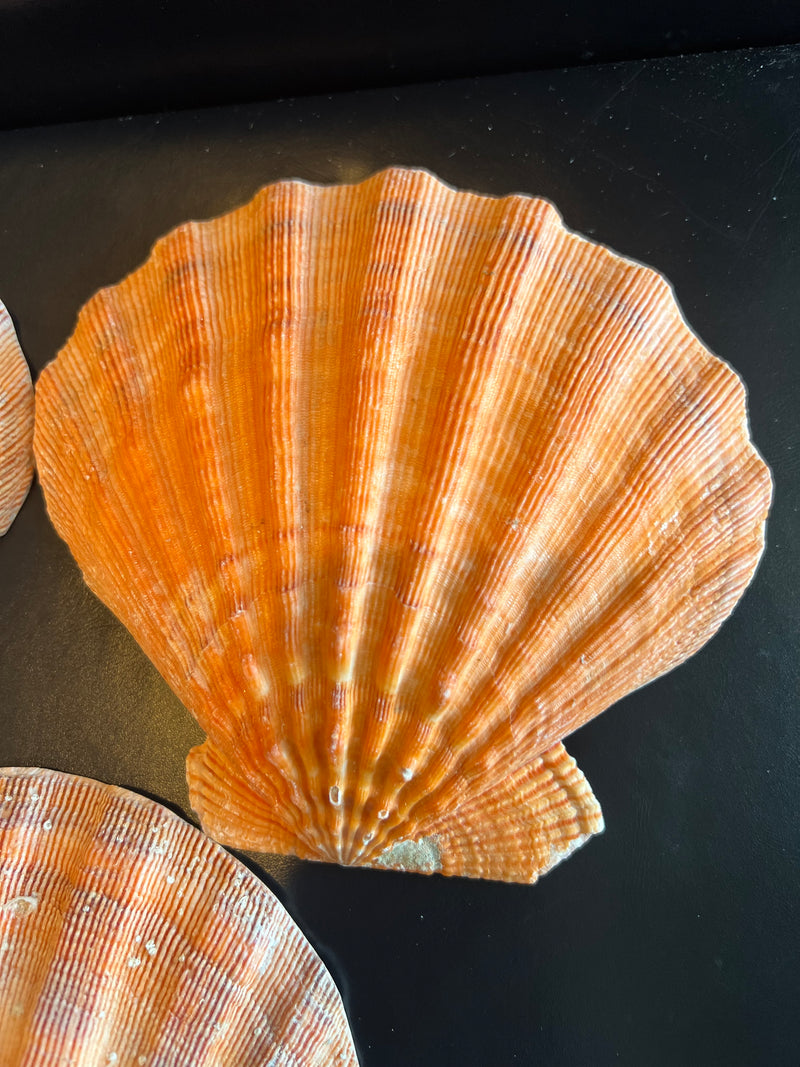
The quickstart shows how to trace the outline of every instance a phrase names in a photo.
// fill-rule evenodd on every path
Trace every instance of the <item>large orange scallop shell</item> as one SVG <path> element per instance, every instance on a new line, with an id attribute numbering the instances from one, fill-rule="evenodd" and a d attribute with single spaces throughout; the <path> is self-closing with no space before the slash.
<path id="1" fill-rule="evenodd" d="M 0 301 L 0 536 L 6 533 L 27 496 L 33 476 L 34 392 L 27 364 L 17 339 L 12 320 L 5 306 Z"/>
<path id="2" fill-rule="evenodd" d="M 245 207 L 210 222 L 184 224 L 157 244 L 145 266 L 88 302 L 73 336 L 38 385 L 36 453 L 49 511 L 93 589 L 124 621 L 208 735 L 187 761 L 192 801 L 209 833 L 229 844 L 340 861 L 530 881 L 602 824 L 598 804 L 559 741 L 616 700 L 685 660 L 715 632 L 746 588 L 760 556 L 771 491 L 769 472 L 749 442 L 743 384 L 689 331 L 663 278 L 567 231 L 551 204 L 521 195 L 498 200 L 452 190 L 425 172 L 392 168 L 356 186 L 271 185 Z"/>
<path id="3" fill-rule="evenodd" d="M 178 1067 L 292 1065 L 296 1067 L 358 1067 L 341 999 L 327 970 L 274 895 L 245 867 L 208 838 L 157 803 L 127 791 L 78 777 L 40 769 L 0 769 L 0 1061 L 4 1067 L 54 1067 L 59 1064 Z"/>

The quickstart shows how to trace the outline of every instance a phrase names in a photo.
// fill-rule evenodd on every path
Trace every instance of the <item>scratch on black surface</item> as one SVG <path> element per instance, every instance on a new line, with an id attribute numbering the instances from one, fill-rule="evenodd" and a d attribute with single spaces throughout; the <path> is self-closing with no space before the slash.
<path id="1" fill-rule="evenodd" d="M 682 124 L 694 127 L 719 138 L 738 151 L 741 151 L 742 147 L 724 133 L 707 124 L 702 122 L 698 119 L 686 116 L 672 110 L 661 104 L 659 109 L 663 114 L 673 118 Z"/>
<path id="2" fill-rule="evenodd" d="M 792 144 L 796 139 L 798 130 L 794 130 L 791 136 L 784 143 L 783 148 L 788 149 L 783 164 L 775 181 L 765 195 L 762 204 L 749 228 L 740 250 L 740 255 L 754 235 L 763 216 L 775 199 L 777 192 L 784 180 L 791 165 L 797 157 L 800 151 L 800 144 Z"/>
<path id="3" fill-rule="evenodd" d="M 623 166 L 611 157 L 594 149 L 591 156 L 605 163 L 618 172 L 627 175 L 631 175 L 658 189 L 678 206 L 685 214 L 721 237 L 736 243 L 742 240 L 733 232 L 728 230 L 708 219 L 691 207 L 661 180 L 654 176 L 641 171 L 631 166 Z"/>
<path id="4" fill-rule="evenodd" d="M 646 67 L 646 63 L 642 62 L 633 73 L 618 86 L 602 104 L 595 111 L 588 120 L 589 124 L 596 125 L 601 115 L 642 73 Z"/>
<path id="5" fill-rule="evenodd" d="M 800 128 L 795 128 L 784 141 L 767 156 L 755 169 L 752 173 L 756 174 L 761 170 L 785 149 L 797 137 L 800 132 Z"/>

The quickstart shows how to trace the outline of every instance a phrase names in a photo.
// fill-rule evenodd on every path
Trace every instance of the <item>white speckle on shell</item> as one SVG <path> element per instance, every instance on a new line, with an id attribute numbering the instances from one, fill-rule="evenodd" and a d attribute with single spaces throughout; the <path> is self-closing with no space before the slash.
<path id="1" fill-rule="evenodd" d="M 36 911 L 38 906 L 39 900 L 38 895 L 33 894 L 29 895 L 22 895 L 12 898 L 0 905 L 0 910 L 11 914 L 18 917 L 24 917 Z"/>

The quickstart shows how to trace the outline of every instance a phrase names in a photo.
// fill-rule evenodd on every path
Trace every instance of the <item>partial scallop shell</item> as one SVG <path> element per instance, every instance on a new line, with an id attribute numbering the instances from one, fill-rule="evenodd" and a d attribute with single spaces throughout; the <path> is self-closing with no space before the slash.
<path id="1" fill-rule="evenodd" d="M 33 476 L 34 393 L 27 364 L 18 342 L 11 318 L 4 305 L 0 302 L 0 536 L 6 533 L 27 496 Z"/>
<path id="2" fill-rule="evenodd" d="M 194 828 L 158 804 L 124 790 L 79 777 L 38 769 L 0 769 L 0 1060 L 4 1067 L 50 1067 L 67 1063 L 90 1067 L 200 1067 L 204 1064 L 262 1067 L 267 1063 L 289 1067 L 358 1067 L 341 999 L 325 967 L 273 894 L 246 868 Z"/>
<path id="3" fill-rule="evenodd" d="M 657 274 L 568 232 L 551 204 L 519 195 L 497 200 L 450 189 L 425 172 L 392 168 L 356 186 L 320 187 L 288 181 L 264 188 L 249 205 L 216 220 L 185 224 L 158 243 L 144 267 L 88 302 L 68 343 L 38 386 L 36 452 L 48 509 L 93 589 L 120 616 L 208 735 L 187 761 L 192 800 L 207 832 L 230 844 L 342 862 L 529 880 L 601 825 L 599 807 L 559 741 L 616 700 L 685 660 L 716 631 L 749 583 L 760 555 L 771 492 L 769 472 L 749 442 L 742 383 L 686 328 L 667 283 Z"/>

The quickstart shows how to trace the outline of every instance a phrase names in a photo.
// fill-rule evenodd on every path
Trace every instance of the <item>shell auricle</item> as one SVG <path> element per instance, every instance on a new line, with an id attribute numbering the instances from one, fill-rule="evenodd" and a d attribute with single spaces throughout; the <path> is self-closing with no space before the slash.
<path id="1" fill-rule="evenodd" d="M 157 243 L 144 266 L 86 304 L 71 338 L 38 385 L 36 453 L 48 510 L 91 586 L 128 627 L 208 736 L 187 758 L 192 802 L 209 834 L 229 845 L 347 863 L 530 881 L 603 826 L 597 801 L 560 742 L 611 703 L 687 659 L 719 628 L 749 583 L 761 553 L 771 490 L 770 474 L 749 440 L 742 382 L 689 331 L 662 276 L 569 232 L 549 202 L 519 195 L 496 199 L 454 190 L 423 171 L 392 168 L 357 185 L 321 187 L 290 180 L 266 187 L 246 206 L 211 221 L 186 223 Z"/>
<path id="2" fill-rule="evenodd" d="M 28 366 L 18 342 L 11 317 L 4 305 L 0 302 L 0 537 L 7 532 L 27 496 L 33 476 L 34 393 Z"/>
<path id="3" fill-rule="evenodd" d="M 328 971 L 276 898 L 251 872 L 202 833 L 152 800 L 94 781 L 45 769 L 0 769 L 0 1061 L 4 1067 L 53 1067 L 65 1063 L 90 1067 L 222 1067 L 358 1067 L 342 1002 Z"/>

